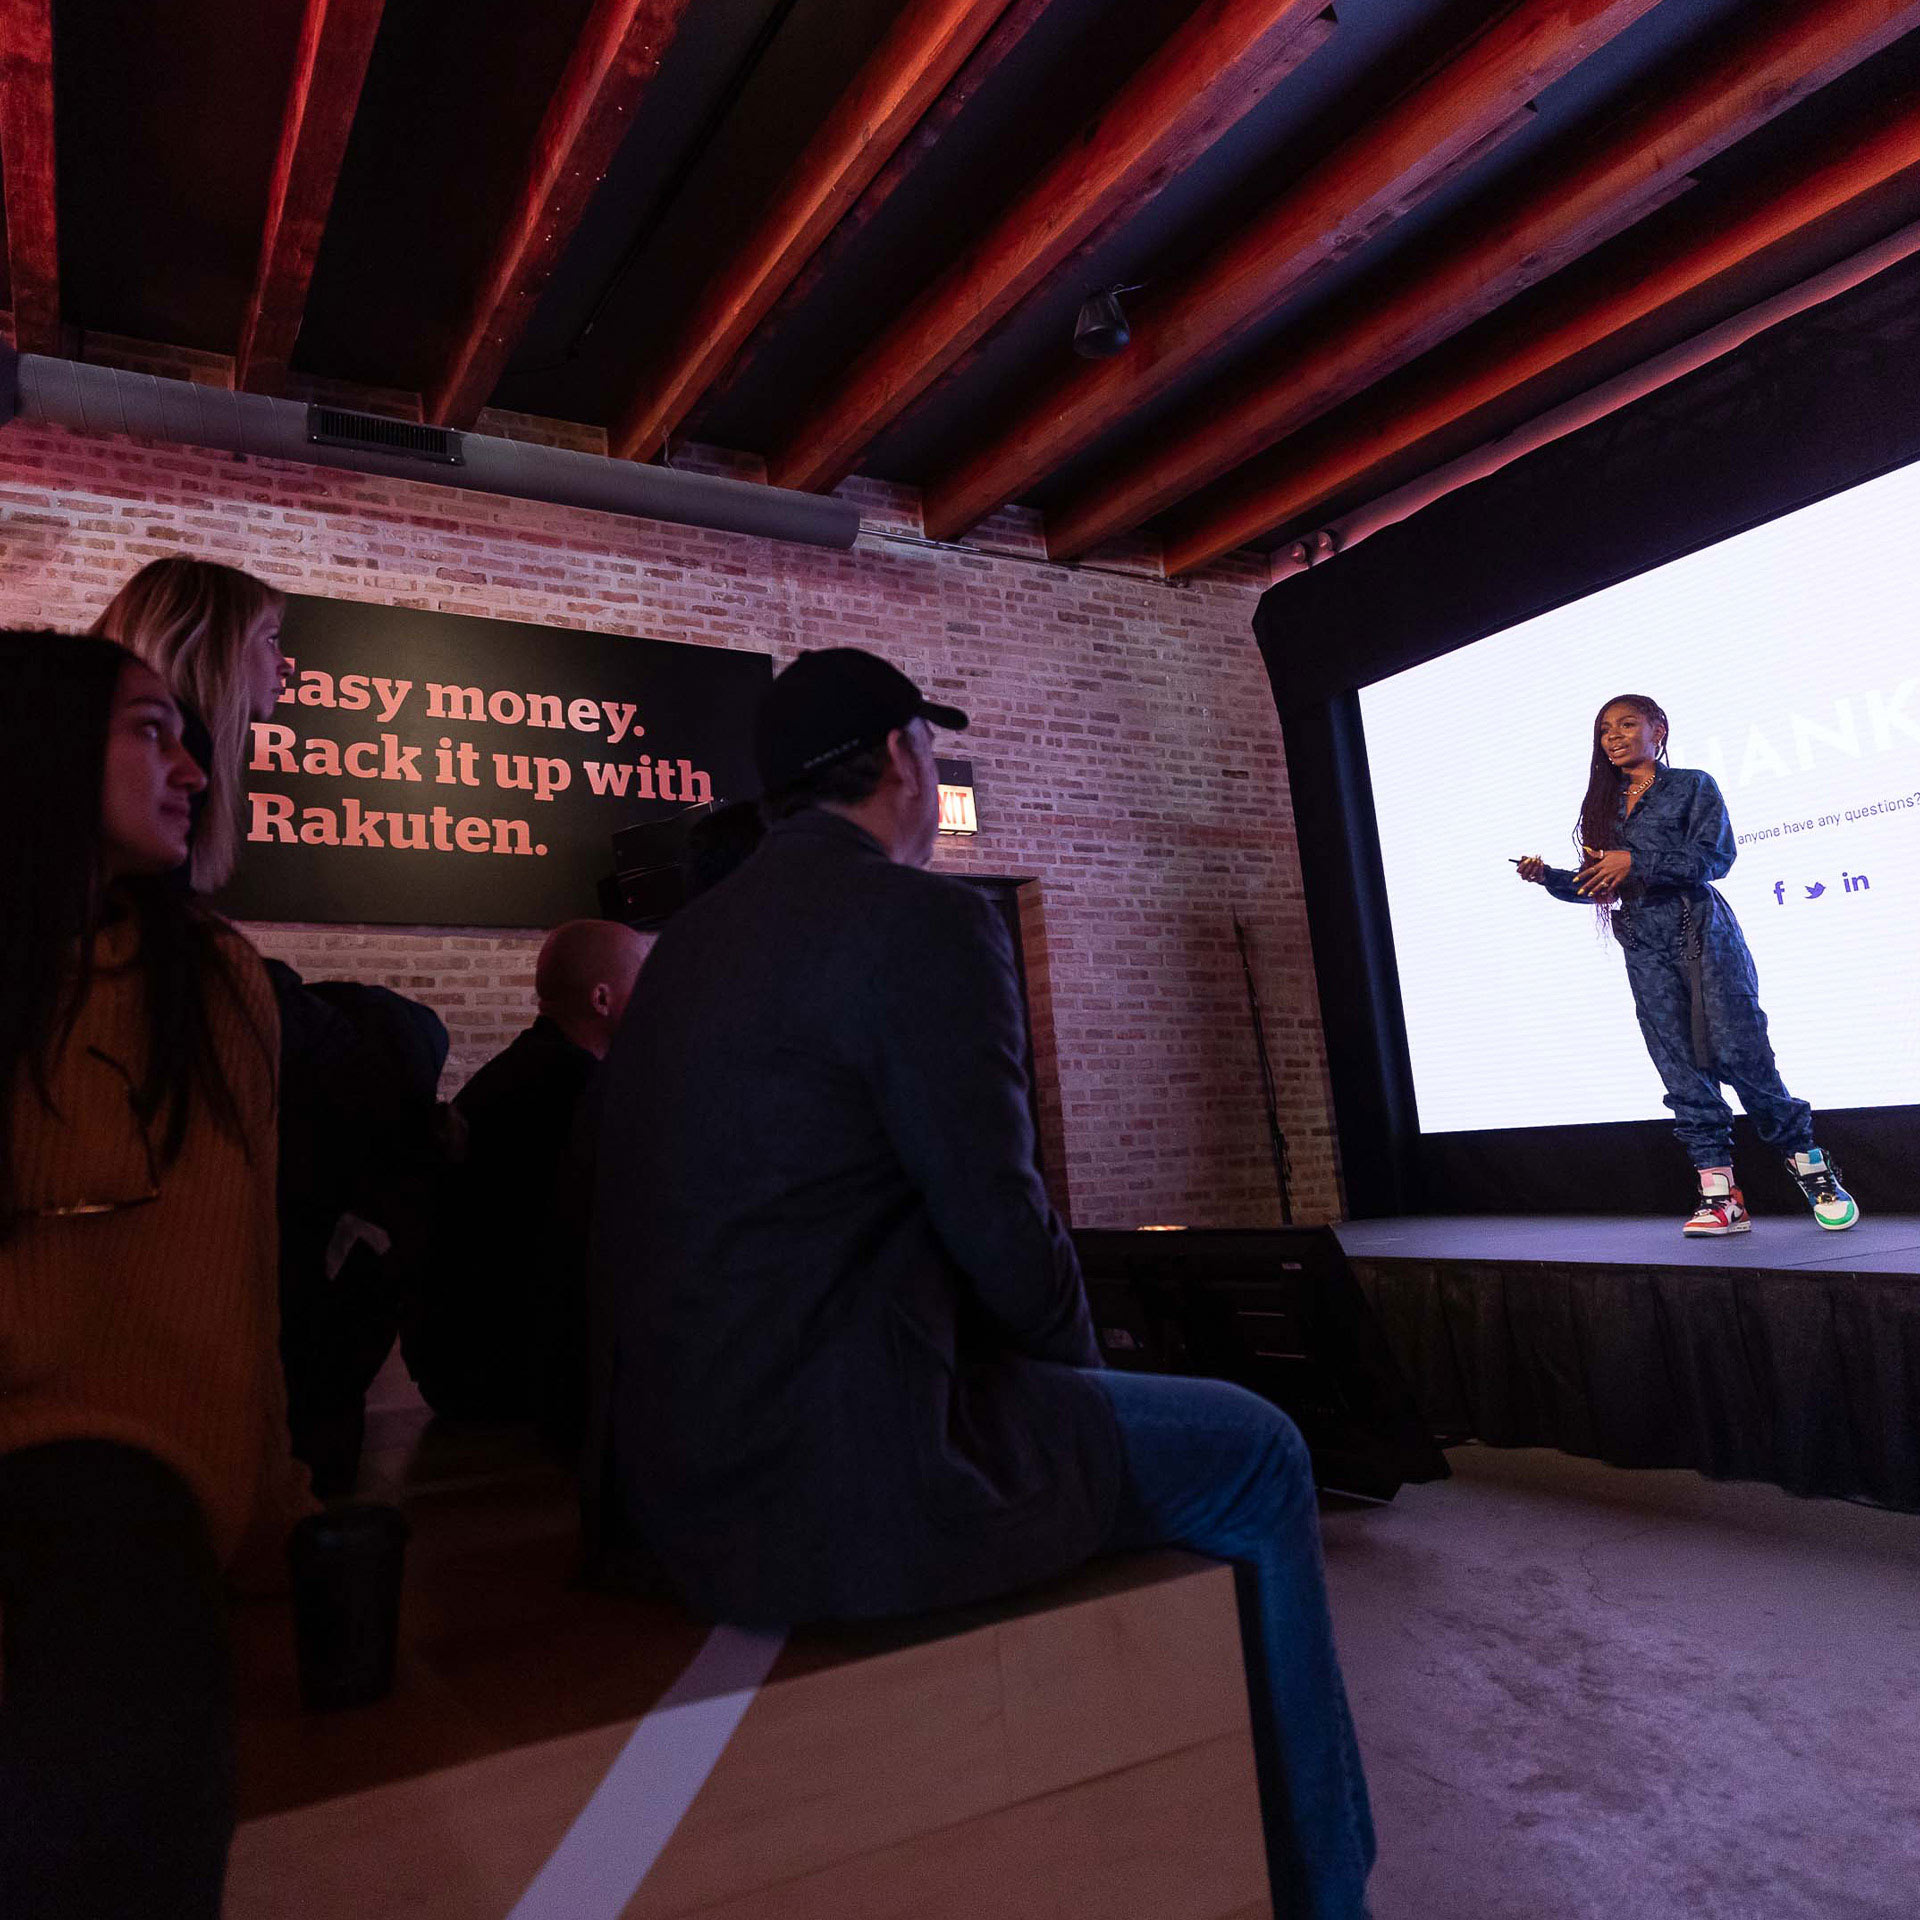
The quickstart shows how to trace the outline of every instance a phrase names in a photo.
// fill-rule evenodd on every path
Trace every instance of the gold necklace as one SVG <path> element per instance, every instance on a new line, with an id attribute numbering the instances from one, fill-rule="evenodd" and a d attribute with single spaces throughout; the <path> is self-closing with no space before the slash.
<path id="1" fill-rule="evenodd" d="M 1643 780 L 1637 783 L 1628 783 L 1624 790 L 1626 802 L 1630 805 L 1637 801 L 1654 783 L 1654 774 L 1650 772 Z"/>

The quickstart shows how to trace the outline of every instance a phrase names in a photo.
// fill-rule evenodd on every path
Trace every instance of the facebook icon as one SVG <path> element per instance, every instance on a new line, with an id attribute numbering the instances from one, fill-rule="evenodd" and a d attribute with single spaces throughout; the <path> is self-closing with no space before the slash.
<path id="1" fill-rule="evenodd" d="M 1777 904 L 1784 904 L 1785 890 L 1784 882 L 1777 880 L 1774 885 L 1773 892 Z"/>

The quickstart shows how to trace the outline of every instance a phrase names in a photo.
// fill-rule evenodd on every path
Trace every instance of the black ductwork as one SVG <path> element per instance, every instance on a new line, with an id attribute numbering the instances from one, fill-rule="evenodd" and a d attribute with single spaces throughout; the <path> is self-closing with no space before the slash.
<path id="1" fill-rule="evenodd" d="M 847 549 L 861 530 L 858 507 L 834 498 L 474 433 L 455 433 L 263 396 L 0 349 L 0 424 L 15 417 L 96 434 L 115 434 L 347 470 L 747 535 Z M 370 424 L 445 437 L 452 450 L 379 444 L 387 435 L 365 431 Z M 334 415 L 342 430 L 321 439 L 310 430 L 310 413 Z"/>

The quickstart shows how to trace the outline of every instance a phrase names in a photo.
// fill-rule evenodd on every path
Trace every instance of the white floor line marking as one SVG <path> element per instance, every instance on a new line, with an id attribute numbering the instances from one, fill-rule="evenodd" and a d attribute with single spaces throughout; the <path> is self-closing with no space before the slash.
<path id="1" fill-rule="evenodd" d="M 563 1839 L 513 1908 L 507 1920 L 618 1920 L 712 1771 L 786 1641 L 784 1633 L 757 1633 L 721 1626 L 711 1632 L 686 1670 L 639 1724 Z"/>

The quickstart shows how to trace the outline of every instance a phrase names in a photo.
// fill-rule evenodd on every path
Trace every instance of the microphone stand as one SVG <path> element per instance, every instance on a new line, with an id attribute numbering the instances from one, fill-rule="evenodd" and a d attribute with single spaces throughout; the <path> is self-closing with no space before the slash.
<path id="1" fill-rule="evenodd" d="M 1278 1112 L 1276 1089 L 1264 1029 L 1264 1023 L 1250 960 L 1247 934 L 1235 911 L 1231 919 L 1243 973 L 1255 1043 L 1270 1146 L 1279 1193 L 1283 1225 L 1293 1225 L 1290 1155 Z"/>

